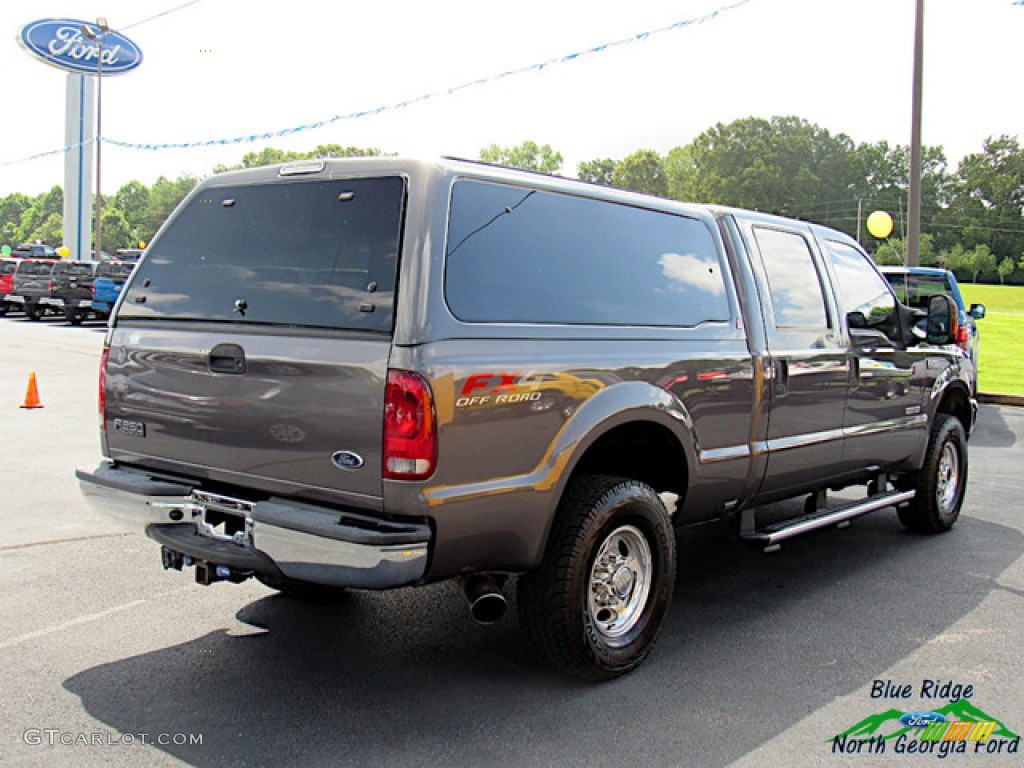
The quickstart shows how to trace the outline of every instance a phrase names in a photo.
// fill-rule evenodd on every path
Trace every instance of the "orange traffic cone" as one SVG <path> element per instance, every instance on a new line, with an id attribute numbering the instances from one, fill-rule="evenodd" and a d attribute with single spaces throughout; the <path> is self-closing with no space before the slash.
<path id="1" fill-rule="evenodd" d="M 20 407 L 26 409 L 35 409 L 44 407 L 40 400 L 37 384 L 35 371 L 31 371 L 29 375 L 28 387 L 26 392 L 25 401 Z"/>

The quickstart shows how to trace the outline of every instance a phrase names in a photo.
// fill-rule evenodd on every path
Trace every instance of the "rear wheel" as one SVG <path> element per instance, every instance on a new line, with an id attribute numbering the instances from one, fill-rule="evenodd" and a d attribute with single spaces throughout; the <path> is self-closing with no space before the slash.
<path id="1" fill-rule="evenodd" d="M 966 433 L 960 421 L 952 415 L 940 413 L 935 417 L 924 465 L 916 472 L 903 476 L 898 484 L 902 487 L 915 489 L 916 494 L 909 504 L 900 508 L 898 512 L 900 521 L 911 530 L 928 533 L 939 533 L 951 529 L 958 518 L 965 494 L 968 468 L 968 459 Z"/>
<path id="2" fill-rule="evenodd" d="M 673 593 L 675 572 L 675 539 L 669 515 L 654 489 L 637 481 L 601 476 L 590 476 L 574 481 L 563 498 L 541 567 L 519 578 L 518 603 L 521 624 L 538 657 L 554 668 L 589 680 L 606 680 L 630 672 L 645 659 L 657 639 Z"/>
<path id="3" fill-rule="evenodd" d="M 78 309 L 69 308 L 65 308 L 64 311 L 65 318 L 68 323 L 72 325 L 81 325 L 84 319 L 84 312 Z"/>
<path id="4" fill-rule="evenodd" d="M 42 308 L 36 305 L 26 303 L 24 311 L 28 319 L 32 321 L 39 321 L 43 313 Z"/>

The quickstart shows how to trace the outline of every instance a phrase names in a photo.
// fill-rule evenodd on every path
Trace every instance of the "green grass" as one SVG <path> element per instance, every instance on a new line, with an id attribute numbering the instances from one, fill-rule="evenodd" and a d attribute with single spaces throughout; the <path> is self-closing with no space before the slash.
<path id="1" fill-rule="evenodd" d="M 979 303 L 986 305 L 987 314 L 985 318 L 977 322 L 981 338 L 979 353 L 979 379 L 978 388 L 980 392 L 999 394 L 1024 395 L 1024 286 L 975 285 L 960 283 L 966 304 Z"/>

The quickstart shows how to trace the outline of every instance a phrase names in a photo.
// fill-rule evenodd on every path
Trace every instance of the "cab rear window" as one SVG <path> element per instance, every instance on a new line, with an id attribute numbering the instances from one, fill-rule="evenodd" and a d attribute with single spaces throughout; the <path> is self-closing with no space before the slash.
<path id="1" fill-rule="evenodd" d="M 385 177 L 210 187 L 194 197 L 170 220 L 151 246 L 131 283 L 118 318 L 213 321 L 335 328 L 384 332 L 391 331 L 406 182 L 400 177 Z"/>

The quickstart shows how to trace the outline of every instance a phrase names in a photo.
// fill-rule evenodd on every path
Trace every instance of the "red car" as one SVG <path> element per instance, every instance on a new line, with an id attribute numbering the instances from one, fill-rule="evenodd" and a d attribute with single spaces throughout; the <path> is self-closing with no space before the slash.
<path id="1" fill-rule="evenodd" d="M 13 276 L 19 260 L 15 259 L 0 259 L 0 316 L 6 315 L 8 311 L 14 307 L 7 299 L 8 295 L 13 293 Z"/>

